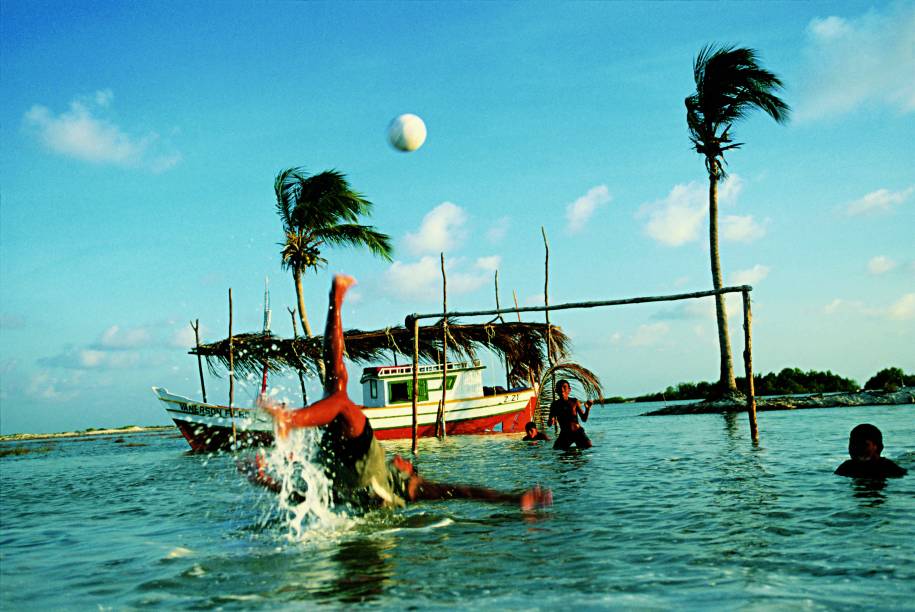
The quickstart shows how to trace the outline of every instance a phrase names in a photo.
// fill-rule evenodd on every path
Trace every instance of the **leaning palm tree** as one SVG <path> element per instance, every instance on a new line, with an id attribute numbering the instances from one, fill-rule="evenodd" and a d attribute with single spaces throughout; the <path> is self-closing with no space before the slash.
<path id="1" fill-rule="evenodd" d="M 724 169 L 724 155 L 726 151 L 740 147 L 742 143 L 732 142 L 729 132 L 732 124 L 744 118 L 752 111 L 762 109 L 778 123 L 786 122 L 790 112 L 788 105 L 774 93 L 783 87 L 780 78 L 759 66 L 756 53 L 753 49 L 706 45 L 701 49 L 694 62 L 695 92 L 685 99 L 690 140 L 698 153 L 704 156 L 709 180 L 709 235 L 711 266 L 713 285 L 716 290 L 722 288 L 722 282 L 718 244 L 718 182 L 726 176 Z M 724 295 L 718 294 L 715 298 L 721 360 L 719 386 L 722 393 L 736 390 L 728 331 Z"/>
<path id="2" fill-rule="evenodd" d="M 276 206 L 285 234 L 281 254 L 284 268 L 291 270 L 295 286 L 300 319 L 306 336 L 312 336 L 303 297 L 302 282 L 303 273 L 310 269 L 316 270 L 328 262 L 322 255 L 322 249 L 327 246 L 346 246 L 366 248 L 374 254 L 391 262 L 392 248 L 389 235 L 378 232 L 374 227 L 358 224 L 359 217 L 370 215 L 372 204 L 361 195 L 353 190 L 342 173 L 332 170 L 308 176 L 302 168 L 290 168 L 280 172 L 275 179 Z"/>

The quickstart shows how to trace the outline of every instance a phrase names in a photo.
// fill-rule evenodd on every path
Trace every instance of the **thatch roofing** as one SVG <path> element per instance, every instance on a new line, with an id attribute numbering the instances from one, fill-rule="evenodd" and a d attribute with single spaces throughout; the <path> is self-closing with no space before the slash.
<path id="1" fill-rule="evenodd" d="M 510 372 L 510 383 L 528 381 L 531 375 L 538 379 L 546 364 L 547 325 L 543 323 L 505 322 L 493 322 L 481 324 L 461 324 L 449 318 L 448 327 L 448 361 L 473 358 L 477 351 L 484 348 L 494 352 L 507 362 Z M 267 362 L 270 371 L 277 373 L 289 370 L 299 370 L 313 375 L 317 373 L 317 364 L 322 358 L 323 337 L 284 339 L 268 333 L 246 333 L 233 336 L 233 361 L 236 375 L 259 374 Z M 363 364 L 390 362 L 396 353 L 404 357 L 403 364 L 412 361 L 413 338 L 411 331 L 401 325 L 374 331 L 350 330 L 344 333 L 347 357 L 350 361 Z M 419 327 L 419 356 L 421 361 L 429 363 L 440 361 L 442 338 L 442 320 L 432 325 Z M 209 370 L 218 376 L 218 365 L 228 369 L 229 355 L 229 339 L 223 339 L 189 351 L 207 358 Z M 549 326 L 555 359 L 563 359 L 568 353 L 569 339 L 558 326 Z"/>

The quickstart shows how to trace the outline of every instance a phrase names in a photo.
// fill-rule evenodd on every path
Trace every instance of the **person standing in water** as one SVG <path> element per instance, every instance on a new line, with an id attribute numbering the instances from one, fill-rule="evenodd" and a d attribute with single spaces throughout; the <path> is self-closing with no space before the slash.
<path id="1" fill-rule="evenodd" d="M 583 410 L 579 400 L 570 396 L 571 390 L 570 382 L 562 378 L 556 385 L 556 393 L 559 397 L 551 403 L 549 414 L 548 427 L 558 423 L 560 432 L 554 444 L 554 449 L 568 450 L 573 444 L 582 449 L 589 448 L 593 445 L 579 421 L 580 416 L 582 421 L 587 422 L 592 404 L 591 400 L 586 401 Z"/>
<path id="2" fill-rule="evenodd" d="M 381 506 L 401 507 L 410 502 L 459 498 L 517 505 L 525 511 L 552 504 L 552 493 L 537 486 L 520 493 L 509 493 L 472 485 L 438 483 L 427 480 L 420 476 L 411 462 L 397 455 L 389 462 L 385 462 L 385 451 L 374 435 L 372 427 L 360 406 L 351 401 L 347 393 L 348 374 L 343 361 L 344 347 L 341 312 L 345 292 L 356 282 L 352 277 L 337 274 L 332 281 L 324 339 L 324 359 L 326 368 L 325 397 L 306 407 L 290 410 L 262 395 L 257 403 L 273 417 L 277 435 L 285 439 L 291 429 L 319 427 L 323 429 L 318 458 L 332 484 L 335 501 L 367 508 Z M 255 470 L 249 471 L 249 477 L 255 482 L 276 491 L 279 486 L 266 472 L 262 456 L 258 455 Z"/>
<path id="3" fill-rule="evenodd" d="M 908 471 L 891 460 L 881 456 L 883 448 L 882 432 L 874 425 L 865 423 L 857 425 L 850 432 L 848 448 L 850 459 L 843 462 L 835 471 L 836 475 L 861 478 L 876 478 L 899 477 L 906 475 Z"/>

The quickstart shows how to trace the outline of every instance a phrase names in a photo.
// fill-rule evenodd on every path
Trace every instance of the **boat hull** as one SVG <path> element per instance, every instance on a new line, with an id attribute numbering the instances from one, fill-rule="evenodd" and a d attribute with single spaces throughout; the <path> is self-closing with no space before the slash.
<path id="1" fill-rule="evenodd" d="M 250 446 L 265 446 L 273 443 L 273 424 L 269 416 L 257 410 L 208 404 L 171 394 L 165 389 L 154 387 L 154 392 L 165 405 L 166 410 L 194 452 L 208 452 Z M 521 432 L 534 413 L 537 398 L 531 389 L 469 399 L 446 401 L 446 431 L 448 435 L 476 435 Z M 402 405 L 363 409 L 379 440 L 408 439 L 412 437 L 412 403 Z M 419 437 L 431 437 L 435 435 L 435 424 L 438 402 L 422 402 L 417 405 L 418 419 L 417 431 Z"/>

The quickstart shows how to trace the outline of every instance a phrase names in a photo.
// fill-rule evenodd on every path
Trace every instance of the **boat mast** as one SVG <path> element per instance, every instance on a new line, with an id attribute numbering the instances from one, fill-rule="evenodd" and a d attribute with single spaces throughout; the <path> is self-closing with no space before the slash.
<path id="1" fill-rule="evenodd" d="M 269 277 L 265 276 L 264 312 L 263 323 L 263 332 L 265 335 L 269 333 L 271 321 L 271 312 L 269 302 Z M 260 392 L 261 396 L 266 393 L 267 386 L 268 366 L 268 361 L 265 359 L 263 366 L 262 382 Z"/>

